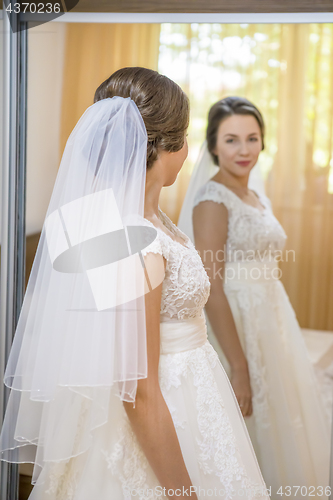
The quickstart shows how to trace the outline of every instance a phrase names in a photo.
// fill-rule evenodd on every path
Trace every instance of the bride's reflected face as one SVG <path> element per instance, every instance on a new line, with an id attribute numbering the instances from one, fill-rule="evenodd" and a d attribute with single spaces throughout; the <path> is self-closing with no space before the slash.
<path id="1" fill-rule="evenodd" d="M 217 155 L 220 169 L 224 169 L 233 175 L 240 177 L 248 174 L 256 163 L 262 147 L 261 131 L 257 120 L 251 115 L 232 115 L 221 122 L 218 128 L 216 146 L 213 152 Z"/>

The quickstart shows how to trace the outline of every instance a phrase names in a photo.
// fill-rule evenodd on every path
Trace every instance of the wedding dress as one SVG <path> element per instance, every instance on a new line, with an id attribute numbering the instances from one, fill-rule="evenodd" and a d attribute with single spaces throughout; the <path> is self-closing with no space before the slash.
<path id="1" fill-rule="evenodd" d="M 245 420 L 267 487 L 271 487 L 271 496 L 273 500 L 287 496 L 294 498 L 328 498 L 328 490 L 330 449 L 330 426 L 296 317 L 287 295 L 281 282 L 277 259 L 284 246 L 286 238 L 285 232 L 273 214 L 268 198 L 262 194 L 258 195 L 264 210 L 245 203 L 233 192 L 221 183 L 211 180 L 199 189 L 194 199 L 194 206 L 206 200 L 224 204 L 228 211 L 228 234 L 224 255 L 225 265 L 224 290 L 232 312 L 240 340 L 248 361 L 252 391 L 253 414 Z M 218 353 L 225 369 L 230 375 L 230 367 L 207 320 L 209 339 Z"/>
<path id="2" fill-rule="evenodd" d="M 247 430 L 231 385 L 215 351 L 207 339 L 206 326 L 203 308 L 209 296 L 210 284 L 199 255 L 191 241 L 171 221 L 160 209 L 160 220 L 177 237 L 184 240 L 184 244 L 173 239 L 161 229 L 157 227 L 157 238 L 141 253 L 145 255 L 150 252 L 161 254 L 166 258 L 166 274 L 163 282 L 160 318 L 161 351 L 159 367 L 159 379 L 162 392 L 172 417 L 186 465 L 199 499 L 214 498 L 260 500 L 269 498 Z M 56 462 L 52 460 L 46 463 L 28 500 L 118 500 L 167 498 L 161 495 L 162 490 L 132 430 L 121 400 L 114 396 L 109 412 L 109 418 L 105 424 L 96 428 L 89 434 L 85 429 L 91 429 L 89 406 L 91 400 L 80 393 L 72 392 L 66 406 L 68 433 L 75 432 L 74 446 L 84 451 L 66 460 Z M 148 226 L 154 224 L 146 220 Z"/>

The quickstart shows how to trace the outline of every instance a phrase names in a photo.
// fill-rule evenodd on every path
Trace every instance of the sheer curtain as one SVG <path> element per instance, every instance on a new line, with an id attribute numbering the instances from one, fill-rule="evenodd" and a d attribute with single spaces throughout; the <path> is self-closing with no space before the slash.
<path id="1" fill-rule="evenodd" d="M 114 24 L 92 23 L 69 23 L 67 27 L 65 51 L 65 56 L 60 147 L 62 153 L 68 137 L 76 123 L 86 108 L 93 103 L 94 93 L 99 84 L 119 68 L 129 66 L 142 66 L 157 70 L 158 65 L 159 47 L 160 24 Z"/>
<path id="2" fill-rule="evenodd" d="M 267 25 L 175 24 L 77 24 L 67 25 L 60 142 L 61 152 L 72 129 L 86 107 L 91 104 L 96 87 L 116 69 L 126 66 L 140 65 L 156 69 L 178 82 L 191 98 L 191 121 L 189 133 L 190 155 L 175 184 L 162 190 L 161 206 L 176 223 L 180 211 L 194 163 L 204 136 L 207 112 L 212 103 L 227 95 L 243 95 L 256 103 L 263 113 L 267 124 L 266 147 L 260 158 L 260 165 L 266 184 L 266 191 L 272 202 L 275 213 L 288 234 L 288 261 L 281 262 L 283 281 L 302 327 L 321 329 L 333 329 L 333 235 L 333 38 L 333 26 L 328 24 L 292 25 L 271 24 Z"/>
<path id="3" fill-rule="evenodd" d="M 177 221 L 194 163 L 204 136 L 208 108 L 216 101 L 228 95 L 246 96 L 258 106 L 263 114 L 267 125 L 266 148 L 260 158 L 260 167 L 265 180 L 267 194 L 272 201 L 275 214 L 284 227 L 288 237 L 287 250 L 281 263 L 282 279 L 302 327 L 307 328 L 333 330 L 333 101 L 333 26 L 328 24 L 289 25 L 246 25 L 195 24 L 189 25 L 166 24 L 161 27 L 159 70 L 179 83 L 189 95 L 191 102 L 191 121 L 189 133 L 190 155 L 175 184 L 163 190 L 161 208 Z"/>

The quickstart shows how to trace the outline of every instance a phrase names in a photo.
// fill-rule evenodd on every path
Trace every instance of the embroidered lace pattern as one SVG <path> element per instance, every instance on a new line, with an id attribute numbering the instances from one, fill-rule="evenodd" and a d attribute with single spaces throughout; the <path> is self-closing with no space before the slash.
<path id="1" fill-rule="evenodd" d="M 150 252 L 162 254 L 166 260 L 166 272 L 162 287 L 161 314 L 161 322 L 171 320 L 169 319 L 182 320 L 200 316 L 203 308 L 208 299 L 210 290 L 210 283 L 199 254 L 192 243 L 185 234 L 180 231 L 164 213 L 160 209 L 160 218 L 167 229 L 178 237 L 184 239 L 184 244 L 173 239 L 161 229 L 157 228 L 158 235 L 152 243 L 141 252 L 144 255 Z M 149 220 L 147 223 L 153 225 Z"/>
<path id="2" fill-rule="evenodd" d="M 202 347 L 173 354 L 160 355 L 159 374 L 160 386 L 174 423 L 176 430 L 186 430 L 189 423 L 173 402 L 172 393 L 175 389 L 182 390 L 182 384 L 186 384 L 186 380 L 195 387 L 195 401 L 192 409 L 197 416 L 197 424 L 199 431 L 195 442 L 198 452 L 198 464 L 204 475 L 216 475 L 226 492 L 225 499 L 233 499 L 235 492 L 235 483 L 247 490 L 248 500 L 263 499 L 262 485 L 254 484 L 249 478 L 243 465 L 231 424 L 215 379 L 213 371 L 219 361 L 216 352 L 207 341 Z M 184 240 L 184 244 L 174 240 L 161 229 L 157 230 L 158 235 L 152 244 L 144 250 L 143 255 L 150 252 L 159 253 L 166 258 L 166 274 L 163 282 L 161 308 L 161 321 L 183 320 L 200 316 L 209 295 L 210 283 L 200 257 L 191 241 L 160 211 L 160 217 L 164 225 L 177 237 Z M 123 417 L 118 421 L 116 442 L 111 448 L 102 449 L 101 453 L 110 475 L 120 481 L 124 500 L 130 499 L 130 490 L 136 490 L 138 500 L 154 500 L 158 498 L 154 487 L 158 483 L 139 444 L 124 409 Z M 58 492 L 60 500 L 72 500 L 75 489 L 76 475 L 72 463 L 75 458 L 63 464 L 55 464 L 49 492 Z"/>
<path id="3" fill-rule="evenodd" d="M 228 211 L 228 234 L 226 246 L 226 261 L 240 261 L 245 260 L 251 256 L 252 260 L 268 258 L 270 254 L 274 256 L 275 251 L 281 251 L 285 245 L 286 235 L 282 227 L 272 213 L 270 206 L 270 201 L 264 195 L 260 195 L 260 202 L 264 207 L 264 211 L 245 203 L 234 193 L 224 185 L 214 181 L 208 181 L 198 192 L 195 197 L 194 206 L 204 201 L 211 201 L 224 204 Z"/>
<path id="4" fill-rule="evenodd" d="M 266 377 L 266 368 L 263 363 L 259 341 L 257 318 L 255 311 L 256 307 L 261 305 L 265 299 L 267 291 L 265 287 L 257 283 L 255 286 L 247 287 L 241 287 L 235 290 L 242 317 L 245 334 L 245 346 L 251 381 L 253 410 L 254 417 L 257 425 L 263 428 L 268 428 L 271 424 L 269 414 L 269 392 Z M 231 289 L 227 294 L 234 292 Z M 275 285 L 274 282 L 270 287 Z"/>
<path id="5" fill-rule="evenodd" d="M 171 387 L 181 387 L 182 377 L 192 376 L 196 390 L 196 404 L 198 425 L 201 437 L 197 439 L 199 450 L 199 466 L 205 474 L 217 474 L 226 493 L 224 498 L 229 499 L 234 498 L 236 492 L 232 483 L 240 480 L 240 488 L 247 492 L 247 498 L 254 500 L 262 497 L 262 486 L 251 481 L 246 473 L 242 464 L 229 417 L 224 407 L 223 399 L 218 389 L 213 372 L 214 367 L 219 363 L 218 355 L 209 342 L 206 342 L 203 347 L 180 353 L 161 356 L 160 363 L 160 385 L 166 402 L 168 402 L 168 392 Z"/>
<path id="6" fill-rule="evenodd" d="M 226 262 L 240 262 L 247 259 L 249 248 L 260 263 L 266 258 L 274 258 L 274 251 L 281 251 L 285 244 L 286 236 L 284 231 L 272 212 L 269 199 L 262 195 L 258 198 L 264 207 L 263 211 L 244 203 L 238 196 L 222 184 L 210 180 L 196 194 L 194 205 L 207 200 L 224 204 L 228 211 L 228 232 L 226 246 Z M 225 289 L 227 296 L 232 294 L 236 295 L 244 327 L 246 351 L 253 395 L 253 411 L 257 426 L 264 428 L 270 427 L 269 408 L 269 394 L 265 367 L 262 360 L 258 331 L 256 309 L 265 301 L 267 293 L 274 293 L 274 289 L 282 283 L 252 284 L 239 284 L 236 279 L 235 283 L 230 281 Z"/>
<path id="7" fill-rule="evenodd" d="M 73 458 L 68 461 L 56 463 L 52 465 L 52 470 L 50 474 L 50 485 L 48 489 L 45 493 L 49 495 L 55 495 L 55 498 L 62 500 L 73 500 L 78 483 L 78 469 L 75 470 L 74 463 L 75 459 Z"/>
<path id="8" fill-rule="evenodd" d="M 77 462 L 81 456 L 76 456 L 64 461 L 51 463 L 49 477 L 49 486 L 45 493 L 49 495 L 55 495 L 56 500 L 73 500 L 79 481 L 80 474 L 79 473 L 80 469 L 77 465 Z M 78 421 L 77 430 L 74 442 L 74 450 L 81 437 L 88 411 L 89 406 L 89 402 L 87 399 L 83 399 L 80 413 Z"/>
<path id="9" fill-rule="evenodd" d="M 136 490 L 138 500 L 149 500 L 157 498 L 152 488 L 147 483 L 147 472 L 148 462 L 146 457 L 139 444 L 125 413 L 122 424 L 118 429 L 118 440 L 112 450 L 102 450 L 109 471 L 113 475 L 121 482 L 124 499 L 131 498 L 130 492 Z"/>
<path id="10" fill-rule="evenodd" d="M 221 486 L 226 492 L 224 498 L 229 500 L 235 497 L 235 482 L 239 482 L 238 488 L 246 490 L 248 500 L 262 499 L 262 486 L 251 481 L 248 476 L 240 460 L 240 456 L 229 418 L 225 408 L 213 374 L 213 369 L 219 361 L 216 352 L 207 341 L 202 347 L 174 354 L 161 355 L 159 369 L 159 379 L 162 392 L 171 414 L 176 428 L 185 428 L 187 420 L 180 420 L 176 410 L 169 406 L 169 391 L 173 388 L 180 388 L 187 377 L 193 377 L 196 394 L 195 404 L 198 424 L 200 435 L 197 439 L 199 465 L 204 474 L 215 474 L 220 480 Z M 137 442 L 136 438 L 128 422 L 124 422 L 119 431 L 119 439 L 112 452 L 103 451 L 110 472 L 118 477 L 121 481 L 124 494 L 132 489 L 142 490 L 142 494 L 138 498 L 142 500 L 155 499 L 154 492 L 147 484 L 147 461 Z"/>

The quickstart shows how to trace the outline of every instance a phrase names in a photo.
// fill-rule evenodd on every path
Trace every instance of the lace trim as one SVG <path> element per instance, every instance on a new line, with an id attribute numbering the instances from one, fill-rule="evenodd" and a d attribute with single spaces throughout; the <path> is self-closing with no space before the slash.
<path id="1" fill-rule="evenodd" d="M 198 449 L 198 462 L 201 469 L 205 474 L 217 475 L 226 492 L 226 500 L 234 499 L 235 489 L 232 483 L 239 481 L 241 488 L 246 489 L 248 500 L 263 499 L 262 490 L 264 486 L 256 483 L 249 478 L 239 459 L 239 453 L 232 427 L 214 378 L 212 371 L 218 361 L 218 356 L 208 341 L 202 348 L 195 349 L 176 354 L 162 355 L 160 359 L 159 375 L 161 389 L 176 428 L 186 428 L 187 420 L 180 420 L 176 409 L 170 402 L 169 390 L 173 387 L 180 387 L 182 383 L 182 378 L 192 374 L 196 391 L 196 401 L 197 419 L 200 435 L 197 439 Z M 111 451 L 102 449 L 109 471 L 120 480 L 124 496 L 132 490 L 140 491 L 138 498 L 142 500 L 155 499 L 153 487 L 148 479 L 149 464 L 138 442 L 129 422 L 126 418 L 118 429 L 118 441 Z"/>
<path id="2" fill-rule="evenodd" d="M 260 201 L 266 207 L 263 212 L 257 208 L 245 203 L 234 193 L 225 186 L 219 183 L 212 181 L 208 181 L 198 192 L 195 197 L 194 206 L 203 201 L 211 201 L 224 204 L 228 211 L 228 230 L 225 260 L 229 262 L 234 261 L 239 261 L 259 259 L 272 258 L 284 248 L 285 242 L 287 237 L 282 227 L 274 216 L 270 208 L 270 203 L 268 199 L 260 194 Z"/>
<path id="3" fill-rule="evenodd" d="M 192 242 L 188 239 L 185 246 L 177 241 L 174 240 L 158 227 L 157 229 L 158 235 L 154 241 L 142 251 L 143 255 L 149 252 L 159 253 L 164 256 L 167 262 L 165 276 L 163 283 L 162 290 L 161 308 L 160 313 L 166 317 L 163 320 L 172 318 L 180 320 L 199 317 L 208 299 L 210 291 L 210 282 L 199 255 Z M 160 209 L 160 212 L 163 222 L 170 231 L 183 238 L 187 236 L 180 231 L 164 213 Z M 154 226 L 150 221 L 146 222 Z"/>
<path id="4" fill-rule="evenodd" d="M 49 476 L 50 484 L 49 488 L 45 492 L 46 494 L 51 495 L 55 495 L 55 498 L 62 500 L 73 500 L 78 484 L 79 478 L 78 471 L 74 468 L 72 459 L 68 462 L 57 463 L 52 465 L 52 471 Z"/>
<path id="5" fill-rule="evenodd" d="M 194 200 L 194 207 L 198 204 L 203 201 L 212 201 L 224 204 L 228 210 L 232 211 L 233 208 L 237 207 L 238 203 L 232 195 L 230 190 L 223 185 L 215 182 L 210 181 L 203 185 L 196 194 Z"/>
<path id="6" fill-rule="evenodd" d="M 257 320 L 256 308 L 262 308 L 267 301 L 273 305 L 279 333 L 284 344 L 288 345 L 288 335 L 289 328 L 285 322 L 285 317 L 282 313 L 285 309 L 281 301 L 283 297 L 290 302 L 288 298 L 283 292 L 282 296 L 280 289 L 283 285 L 279 282 L 275 282 L 264 285 L 258 284 L 251 286 L 237 286 L 237 282 L 228 288 L 227 295 L 232 294 L 237 302 L 242 319 L 244 331 L 244 338 L 251 382 L 252 394 L 253 410 L 256 426 L 260 431 L 271 426 L 271 422 L 269 414 L 270 402 L 270 393 L 266 374 L 267 370 L 262 358 L 262 350 L 260 344 L 260 339 L 259 326 Z M 303 427 L 303 416 L 299 413 L 293 417 L 292 425 L 296 429 Z M 293 311 L 291 305 L 289 309 Z"/>
<path id="7" fill-rule="evenodd" d="M 251 383 L 252 393 L 253 412 L 257 427 L 263 429 L 271 426 L 269 415 L 269 392 L 266 374 L 266 368 L 263 362 L 259 341 L 259 330 L 257 322 L 257 315 L 253 313 L 256 307 L 261 306 L 266 299 L 267 287 L 257 284 L 255 286 L 249 287 L 241 287 L 236 293 L 243 320 L 246 351 Z"/>
<path id="8" fill-rule="evenodd" d="M 65 461 L 55 462 L 50 466 L 49 479 L 49 486 L 45 493 L 49 495 L 55 495 L 57 500 L 73 500 L 79 481 L 79 476 L 80 476 L 78 468 L 76 467 L 76 463 L 79 457 L 75 456 Z M 80 440 L 85 423 L 89 408 L 89 401 L 85 398 L 82 403 L 81 412 L 78 421 L 76 436 L 75 436 L 73 449 L 75 449 Z"/>
<path id="9" fill-rule="evenodd" d="M 160 254 L 164 256 L 164 254 L 160 239 L 158 235 L 157 235 L 153 242 L 149 245 L 143 249 L 141 250 L 141 254 L 144 256 L 150 253 Z"/>
<path id="10" fill-rule="evenodd" d="M 118 440 L 113 448 L 112 453 L 107 450 L 102 450 L 102 453 L 107 463 L 107 468 L 121 483 L 123 494 L 125 499 L 132 499 L 130 494 L 131 490 L 136 490 L 138 500 L 150 500 L 156 498 L 151 487 L 147 483 L 147 468 L 149 465 L 146 457 L 140 446 L 128 420 L 124 417 L 123 425 L 118 430 Z"/>
<path id="11" fill-rule="evenodd" d="M 218 356 L 208 341 L 203 347 L 186 352 L 161 356 L 160 361 L 160 385 L 166 402 L 168 398 L 168 392 L 172 386 L 176 388 L 180 386 L 182 377 L 187 377 L 190 372 L 193 376 L 194 384 L 197 390 L 196 404 L 198 425 L 201 437 L 196 440 L 200 450 L 198 458 L 200 468 L 206 474 L 215 474 L 220 480 L 226 492 L 225 498 L 229 500 L 235 497 L 235 489 L 232 483 L 239 480 L 243 489 L 247 491 L 248 500 L 262 499 L 264 485 L 260 485 L 249 478 L 244 468 L 237 456 L 239 452 L 229 417 L 224 407 L 223 401 L 217 386 L 212 370 L 218 361 Z"/>

